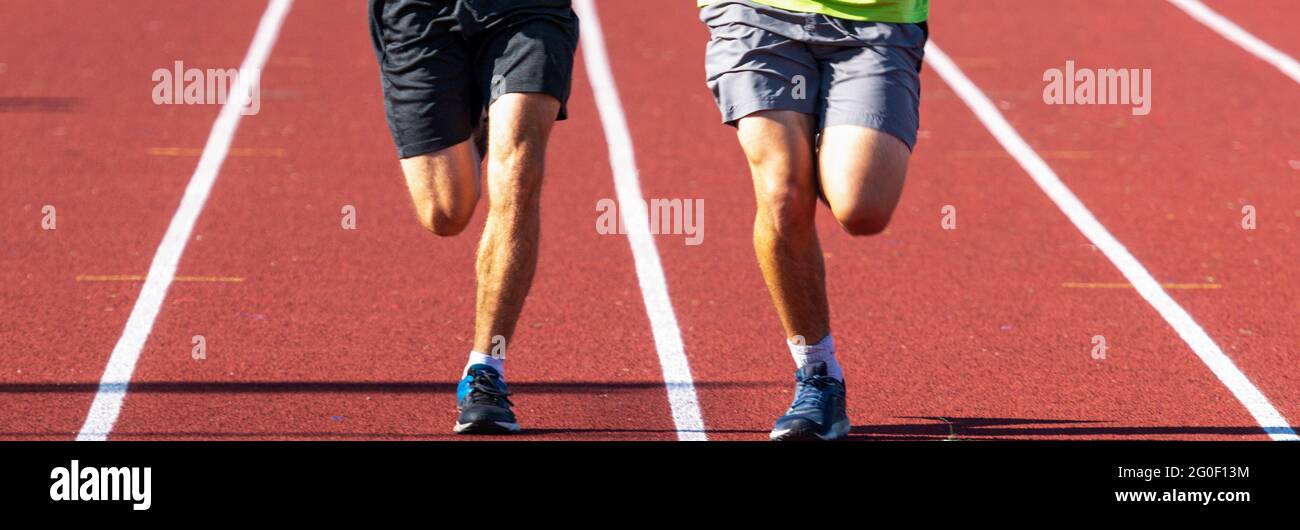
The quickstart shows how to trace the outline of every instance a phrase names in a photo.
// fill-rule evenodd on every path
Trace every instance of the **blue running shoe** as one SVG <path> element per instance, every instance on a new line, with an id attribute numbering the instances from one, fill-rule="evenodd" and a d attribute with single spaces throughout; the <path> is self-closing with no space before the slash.
<path id="1" fill-rule="evenodd" d="M 511 394 L 501 376 L 495 369 L 485 364 L 475 364 L 470 367 L 465 377 L 459 382 L 457 390 L 457 407 L 460 413 L 453 431 L 460 434 L 500 434 L 517 432 L 520 428 L 510 407 L 514 404 L 507 398 Z"/>
<path id="2" fill-rule="evenodd" d="M 846 393 L 844 383 L 827 375 L 826 365 L 822 362 L 811 362 L 795 373 L 796 385 L 795 396 L 791 406 L 776 422 L 769 436 L 774 441 L 836 440 L 843 437 L 850 431 L 850 422 L 846 412 Z"/>

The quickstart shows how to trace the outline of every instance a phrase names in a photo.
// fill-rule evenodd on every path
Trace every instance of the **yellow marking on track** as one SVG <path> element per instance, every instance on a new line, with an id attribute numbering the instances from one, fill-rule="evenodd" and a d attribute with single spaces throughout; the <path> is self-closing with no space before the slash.
<path id="1" fill-rule="evenodd" d="M 1133 288 L 1132 284 L 1123 282 L 1117 283 L 1103 283 L 1093 282 L 1089 283 L 1081 282 L 1066 282 L 1061 284 L 1062 287 L 1071 288 L 1104 289 L 1124 289 Z M 1223 284 L 1209 283 L 1165 283 L 1161 286 L 1166 289 L 1183 290 L 1208 289 L 1218 289 L 1223 287 Z"/>
<path id="2" fill-rule="evenodd" d="M 124 281 L 144 281 L 147 276 L 141 275 L 78 275 L 75 279 L 79 282 L 101 282 Z M 241 277 L 217 276 L 178 276 L 174 277 L 173 281 L 180 282 L 234 283 L 238 283 L 242 282 L 246 279 Z"/>
<path id="3" fill-rule="evenodd" d="M 146 154 L 153 156 L 194 157 L 202 156 L 203 148 L 193 147 L 151 147 L 146 150 Z M 284 156 L 284 149 L 280 148 L 231 148 L 228 155 L 232 157 L 274 157 L 278 158 Z"/>

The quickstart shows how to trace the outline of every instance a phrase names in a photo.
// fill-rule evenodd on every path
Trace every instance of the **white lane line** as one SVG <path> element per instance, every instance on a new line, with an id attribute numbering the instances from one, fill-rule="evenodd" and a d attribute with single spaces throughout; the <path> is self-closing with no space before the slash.
<path id="1" fill-rule="evenodd" d="M 965 103 L 988 130 L 1080 231 L 1107 256 L 1139 293 L 1166 321 L 1245 407 L 1267 434 L 1275 440 L 1300 440 L 1284 418 L 1186 311 L 1163 290 L 1158 282 L 1094 216 L 1061 180 L 1050 167 L 1014 129 L 986 96 L 934 42 L 930 40 L 925 49 L 925 60 Z"/>
<path id="2" fill-rule="evenodd" d="M 1170 3 L 1187 13 L 1191 17 L 1258 58 L 1272 65 L 1296 82 L 1300 84 L 1300 62 L 1256 37 L 1241 27 L 1197 0 L 1169 0 Z"/>
<path id="3" fill-rule="evenodd" d="M 646 208 L 642 197 L 632 141 L 605 48 L 603 33 L 594 2 L 590 0 L 575 0 L 575 7 L 581 18 L 581 43 L 588 75 L 607 142 L 620 213 L 627 229 L 641 291 L 651 326 L 678 438 L 685 441 L 702 441 L 707 439 L 697 397 L 679 328 L 669 295 L 665 277 L 655 243 L 651 237 Z"/>
<path id="4" fill-rule="evenodd" d="M 241 117 L 242 98 L 232 96 L 222 107 L 215 121 L 201 157 L 174 215 L 156 252 L 143 285 L 121 336 L 115 346 L 100 381 L 97 393 L 77 437 L 79 441 L 105 441 L 118 417 L 132 374 L 170 286 L 174 279 L 179 260 L 226 157 Z M 257 28 L 255 35 L 241 67 L 241 72 L 260 72 L 266 62 L 293 0 L 270 0 Z M 236 94 L 244 94 L 246 77 L 240 76 L 241 89 Z"/>

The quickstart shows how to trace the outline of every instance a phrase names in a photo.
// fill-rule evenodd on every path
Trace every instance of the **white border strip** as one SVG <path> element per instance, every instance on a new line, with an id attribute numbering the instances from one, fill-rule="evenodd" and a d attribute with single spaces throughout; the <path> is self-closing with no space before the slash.
<path id="1" fill-rule="evenodd" d="M 603 33 L 594 2 L 590 0 L 575 0 L 575 6 L 581 18 L 581 43 L 587 70 L 605 135 L 622 219 L 625 224 L 646 309 L 649 318 L 678 439 L 685 441 L 703 441 L 707 439 L 695 389 L 679 328 L 672 306 L 659 256 L 649 228 L 646 208 L 641 194 L 632 141 L 605 48 Z"/>
<path id="2" fill-rule="evenodd" d="M 1197 0 L 1169 0 L 1170 3 L 1187 13 L 1191 17 L 1258 58 L 1272 65 L 1294 81 L 1300 84 L 1300 62 L 1283 52 L 1271 46 Z"/>
<path id="3" fill-rule="evenodd" d="M 1285 419 L 1184 309 L 1166 293 L 1156 280 L 1094 216 L 1061 180 L 1048 165 L 1014 129 L 986 96 L 934 42 L 930 40 L 925 49 L 925 60 L 965 103 L 988 130 L 1080 231 L 1114 264 L 1137 291 L 1166 321 L 1245 407 L 1267 434 L 1275 440 L 1300 440 Z"/>
<path id="4" fill-rule="evenodd" d="M 78 441 L 105 441 L 118 417 L 132 374 L 176 272 L 179 260 L 226 157 L 241 117 L 242 97 L 227 98 L 215 121 L 203 152 L 179 205 L 156 252 L 144 283 L 123 331 L 113 350 L 99 384 L 97 393 L 77 437 Z M 293 0 L 270 0 L 239 72 L 260 72 L 266 62 Z M 239 81 L 241 87 L 235 94 L 245 94 L 247 78 L 241 74 Z"/>

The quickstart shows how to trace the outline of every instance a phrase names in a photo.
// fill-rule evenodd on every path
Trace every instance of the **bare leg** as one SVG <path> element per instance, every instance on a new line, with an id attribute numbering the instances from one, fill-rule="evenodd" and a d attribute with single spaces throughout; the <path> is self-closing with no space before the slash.
<path id="1" fill-rule="evenodd" d="M 829 317 L 823 257 L 815 227 L 815 214 L 817 202 L 813 155 L 814 117 L 791 111 L 761 111 L 741 119 L 737 127 L 738 137 L 747 157 L 753 178 L 757 207 L 753 238 L 756 255 L 771 296 L 788 338 L 800 336 L 809 344 L 817 343 L 829 333 Z"/>
<path id="2" fill-rule="evenodd" d="M 425 228 L 441 236 L 451 236 L 460 233 L 470 221 L 480 193 L 478 176 L 479 164 L 471 142 L 467 141 L 433 153 L 402 159 L 401 164 L 417 217 Z"/>
<path id="3" fill-rule="evenodd" d="M 894 136 L 869 128 L 854 126 L 836 126 L 823 129 L 819 151 L 821 183 L 828 202 L 835 216 L 843 228 L 852 235 L 871 235 L 881 232 L 886 228 L 901 195 L 910 155 L 907 145 Z"/>
<path id="4" fill-rule="evenodd" d="M 489 109 L 490 128 L 488 141 L 487 180 L 489 207 L 486 223 L 479 245 L 476 264 L 477 282 L 474 351 L 492 353 L 494 336 L 509 342 L 532 282 L 537 263 L 540 225 L 540 198 L 546 148 L 551 129 L 560 107 L 560 102 L 549 94 L 515 93 L 501 96 Z"/>

